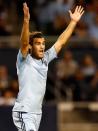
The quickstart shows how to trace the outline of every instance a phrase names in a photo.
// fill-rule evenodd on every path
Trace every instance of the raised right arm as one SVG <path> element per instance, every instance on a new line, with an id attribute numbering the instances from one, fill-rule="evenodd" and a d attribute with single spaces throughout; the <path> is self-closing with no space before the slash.
<path id="1" fill-rule="evenodd" d="M 21 40 L 21 52 L 24 58 L 27 56 L 28 51 L 30 47 L 29 42 L 29 24 L 30 16 L 29 9 L 26 3 L 24 3 L 23 6 L 24 18 L 22 30 L 21 35 L 20 42 Z"/>

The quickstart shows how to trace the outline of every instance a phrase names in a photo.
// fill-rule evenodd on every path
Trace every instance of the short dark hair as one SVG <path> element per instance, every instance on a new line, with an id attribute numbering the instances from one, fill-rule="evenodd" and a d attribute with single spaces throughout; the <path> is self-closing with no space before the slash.
<path id="1" fill-rule="evenodd" d="M 30 32 L 29 39 L 29 44 L 32 45 L 34 38 L 44 38 L 44 36 L 42 32 L 32 32 L 31 34 Z"/>

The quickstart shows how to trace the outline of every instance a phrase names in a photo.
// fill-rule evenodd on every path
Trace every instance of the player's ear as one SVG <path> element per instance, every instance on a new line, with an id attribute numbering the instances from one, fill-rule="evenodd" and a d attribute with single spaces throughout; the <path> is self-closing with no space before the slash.
<path id="1" fill-rule="evenodd" d="M 32 49 L 32 47 L 29 43 L 29 49 Z"/>
<path id="2" fill-rule="evenodd" d="M 32 54 L 32 47 L 29 43 L 29 53 Z"/>

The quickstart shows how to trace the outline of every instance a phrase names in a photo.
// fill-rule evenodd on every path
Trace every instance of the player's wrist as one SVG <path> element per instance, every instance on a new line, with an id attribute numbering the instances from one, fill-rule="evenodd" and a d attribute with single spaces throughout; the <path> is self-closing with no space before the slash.
<path id="1" fill-rule="evenodd" d="M 71 22 L 73 25 L 76 25 L 77 23 L 78 22 L 72 19 Z"/>

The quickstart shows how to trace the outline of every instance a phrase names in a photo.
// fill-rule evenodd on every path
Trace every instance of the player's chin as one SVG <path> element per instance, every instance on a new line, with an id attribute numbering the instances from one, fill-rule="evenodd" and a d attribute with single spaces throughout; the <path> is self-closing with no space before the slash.
<path id="1" fill-rule="evenodd" d="M 39 53 L 39 57 L 41 60 L 44 56 L 44 53 Z"/>

